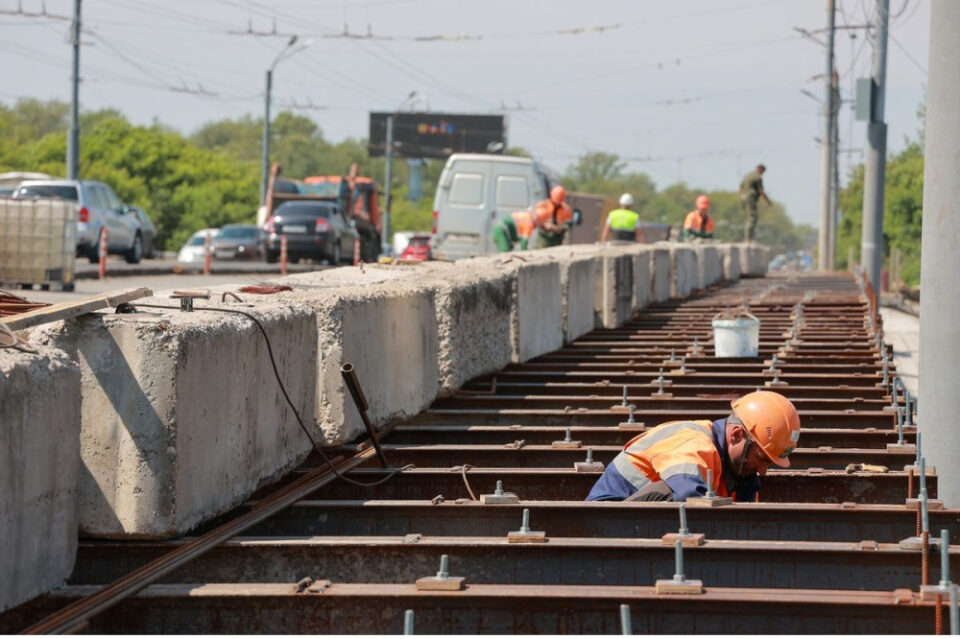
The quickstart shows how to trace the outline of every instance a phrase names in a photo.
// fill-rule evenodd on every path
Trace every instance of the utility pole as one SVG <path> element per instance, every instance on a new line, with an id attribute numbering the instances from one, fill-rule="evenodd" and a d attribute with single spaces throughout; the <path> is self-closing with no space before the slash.
<path id="1" fill-rule="evenodd" d="M 833 165 L 835 161 L 833 124 L 835 116 L 834 101 L 834 45 L 835 23 L 835 0 L 827 0 L 827 39 L 826 68 L 824 80 L 826 89 L 823 107 L 823 124 L 821 174 L 821 203 L 818 251 L 818 266 L 820 270 L 828 270 L 832 269 L 830 256 L 831 238 L 833 226 L 831 212 L 832 202 Z"/>
<path id="2" fill-rule="evenodd" d="M 883 221 L 887 127 L 884 121 L 886 58 L 888 34 L 889 0 L 877 0 L 877 22 L 874 35 L 874 55 L 873 59 L 870 118 L 868 122 L 862 217 L 861 262 L 875 290 L 879 293 L 880 279 L 883 251 Z"/>
<path id="3" fill-rule="evenodd" d="M 266 195 L 268 186 L 269 174 L 270 134 L 270 110 L 273 67 L 267 69 L 266 74 L 265 103 L 265 114 L 263 132 L 261 170 L 260 199 L 260 205 L 266 205 Z"/>
<path id="4" fill-rule="evenodd" d="M 73 180 L 78 179 L 79 149 L 79 66 L 81 21 L 81 0 L 74 0 L 74 14 L 71 26 L 71 38 L 73 50 L 72 81 L 72 90 L 71 117 L 67 141 L 67 156 L 66 160 L 67 178 Z"/>
<path id="5" fill-rule="evenodd" d="M 391 247 L 389 235 L 390 223 L 390 214 L 392 202 L 392 191 L 391 187 L 392 181 L 393 131 L 393 116 L 388 114 L 386 122 L 385 172 L 384 197 L 384 204 L 381 237 L 382 247 L 381 252 L 385 255 L 390 255 Z"/>
<path id="6" fill-rule="evenodd" d="M 832 83 L 833 91 L 832 130 L 831 140 L 832 152 L 832 165 L 830 215 L 829 238 L 827 255 L 828 259 L 827 269 L 833 271 L 836 267 L 836 249 L 839 205 L 839 112 L 842 101 L 839 90 L 839 74 L 834 70 Z"/>
<path id="7" fill-rule="evenodd" d="M 919 387 L 922 394 L 920 421 L 924 428 L 923 453 L 939 474 L 938 497 L 950 508 L 960 507 L 960 431 L 956 426 L 956 416 L 960 411 L 960 395 L 957 391 L 955 370 L 960 351 L 960 259 L 956 241 L 960 233 L 960 219 L 955 215 L 956 203 L 960 197 L 960 121 L 955 112 L 960 99 L 960 37 L 960 4 L 954 0 L 932 0 L 928 70 L 921 259 L 921 288 L 923 292 L 920 332 Z"/>

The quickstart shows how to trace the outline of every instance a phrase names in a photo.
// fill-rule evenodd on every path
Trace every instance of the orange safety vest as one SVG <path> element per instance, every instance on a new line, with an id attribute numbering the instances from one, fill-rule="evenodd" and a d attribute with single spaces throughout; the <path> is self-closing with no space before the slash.
<path id="1" fill-rule="evenodd" d="M 701 217 L 699 210 L 694 210 L 687 214 L 684 223 L 684 228 L 689 229 L 694 231 L 712 233 L 715 225 L 713 218 L 706 214 Z M 702 228 L 704 225 L 704 218 L 706 229 Z"/>
<path id="2" fill-rule="evenodd" d="M 537 220 L 537 226 L 543 226 L 547 221 L 551 221 L 555 224 L 565 224 L 573 221 L 572 209 L 565 203 L 558 206 L 551 199 L 547 198 L 538 202 L 535 208 L 535 213 Z"/>
<path id="3" fill-rule="evenodd" d="M 698 475 L 706 485 L 707 469 L 712 470 L 713 487 L 718 496 L 730 496 L 722 479 L 723 473 L 722 458 L 713 441 L 712 423 L 708 420 L 666 422 L 631 439 L 613 461 L 614 466 L 624 478 L 639 490 L 649 483 L 658 482 L 679 474 Z"/>
<path id="4" fill-rule="evenodd" d="M 534 214 L 528 211 L 516 211 L 511 214 L 519 237 L 529 239 L 532 234 L 535 227 L 537 226 Z"/>

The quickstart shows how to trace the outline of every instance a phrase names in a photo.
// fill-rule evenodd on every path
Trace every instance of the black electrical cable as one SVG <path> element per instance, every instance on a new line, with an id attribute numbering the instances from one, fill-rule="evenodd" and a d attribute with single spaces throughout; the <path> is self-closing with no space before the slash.
<path id="1" fill-rule="evenodd" d="M 194 306 L 194 311 L 208 311 L 242 315 L 253 321 L 260 331 L 265 341 L 275 378 L 286 401 L 296 418 L 299 425 L 310 441 L 314 449 L 337 477 L 353 485 L 367 488 L 381 485 L 403 471 L 414 467 L 414 465 L 408 465 L 390 470 L 386 477 L 374 482 L 362 482 L 348 478 L 340 473 L 333 464 L 329 457 L 325 454 L 310 433 L 288 393 L 281 379 L 269 338 L 262 324 L 255 316 L 250 313 L 236 309 L 212 308 L 208 307 L 202 308 Z M 180 310 L 180 307 L 141 303 L 136 303 L 138 307 L 154 308 L 172 310 Z"/>

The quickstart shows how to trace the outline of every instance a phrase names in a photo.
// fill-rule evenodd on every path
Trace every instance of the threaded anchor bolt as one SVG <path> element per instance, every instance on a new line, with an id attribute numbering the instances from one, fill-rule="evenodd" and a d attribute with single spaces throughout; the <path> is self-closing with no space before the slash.
<path id="1" fill-rule="evenodd" d="M 564 442 L 569 443 L 573 442 L 572 441 L 572 431 L 569 427 L 565 429 L 565 435 Z"/>
<path id="2" fill-rule="evenodd" d="M 672 362 L 676 361 L 675 350 L 676 349 L 671 349 L 670 360 L 668 360 Z"/>
<path id="3" fill-rule="evenodd" d="M 919 486 L 920 494 L 925 500 L 928 496 L 926 484 L 926 468 L 925 457 L 921 457 L 919 465 Z"/>
<path id="4" fill-rule="evenodd" d="M 689 531 L 687 527 L 687 523 L 686 506 L 682 502 L 679 506 L 679 511 L 680 527 L 678 533 L 679 535 L 684 536 L 689 535 Z"/>
<path id="5" fill-rule="evenodd" d="M 949 588 L 951 583 L 950 578 L 949 553 L 949 533 L 947 529 L 941 529 L 941 571 L 940 588 Z"/>
<path id="6" fill-rule="evenodd" d="M 622 634 L 625 635 L 632 635 L 632 624 L 630 606 L 626 604 L 620 604 L 620 615 Z"/>
<path id="7" fill-rule="evenodd" d="M 623 385 L 622 390 L 622 406 L 628 406 L 628 387 L 627 385 Z"/>
<path id="8" fill-rule="evenodd" d="M 586 455 L 585 463 L 589 464 L 593 463 L 593 455 L 592 448 L 587 448 Z"/>
<path id="9" fill-rule="evenodd" d="M 404 635 L 414 635 L 414 611 L 411 609 L 406 609 L 404 617 Z"/>
<path id="10" fill-rule="evenodd" d="M 707 469 L 707 485 L 706 498 L 715 498 L 716 494 L 713 488 L 713 473 L 712 469 Z"/>
<path id="11" fill-rule="evenodd" d="M 678 539 L 675 543 L 675 573 L 673 579 L 674 582 L 683 583 L 685 579 L 683 561 L 683 550 L 682 541 Z"/>
<path id="12" fill-rule="evenodd" d="M 449 555 L 443 554 L 440 559 L 440 566 L 436 576 L 439 579 L 445 579 L 449 578 Z"/>
<path id="13" fill-rule="evenodd" d="M 500 496 L 504 495 L 503 483 L 502 480 L 497 480 L 496 483 L 496 487 L 493 495 Z"/>
<path id="14" fill-rule="evenodd" d="M 522 523 L 519 532 L 526 534 L 526 533 L 530 533 L 529 521 L 530 517 L 530 512 L 528 508 L 524 508 L 522 514 Z"/>
<path id="15" fill-rule="evenodd" d="M 921 510 L 921 533 L 929 533 L 928 503 L 928 498 L 925 491 L 919 495 L 919 502 Z"/>
<path id="16" fill-rule="evenodd" d="M 958 603 L 958 585 L 952 585 L 950 589 L 950 631 L 952 635 L 960 635 L 960 603 Z"/>
<path id="17" fill-rule="evenodd" d="M 685 361 L 686 359 L 684 354 L 682 357 L 681 355 L 681 367 L 680 369 L 681 373 L 686 373 L 686 365 Z"/>
<path id="18" fill-rule="evenodd" d="M 903 420 L 902 409 L 898 409 L 896 413 L 897 419 L 898 445 L 903 445 L 904 443 Z"/>
<path id="19" fill-rule="evenodd" d="M 632 423 L 631 424 L 635 423 L 634 410 L 635 412 L 635 406 L 631 404 L 630 406 L 629 404 L 629 410 L 628 423 Z M 662 390 L 662 385 L 661 388 Z"/>

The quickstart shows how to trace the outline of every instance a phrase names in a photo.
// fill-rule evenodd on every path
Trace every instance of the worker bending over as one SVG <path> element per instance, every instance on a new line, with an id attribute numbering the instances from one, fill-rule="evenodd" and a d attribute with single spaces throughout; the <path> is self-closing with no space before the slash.
<path id="1" fill-rule="evenodd" d="M 606 242 L 611 239 L 632 242 L 643 242 L 643 237 L 638 213 L 632 210 L 635 201 L 630 193 L 623 193 L 618 201 L 621 208 L 612 210 L 608 215 L 602 234 L 601 241 Z"/>
<path id="2" fill-rule="evenodd" d="M 492 232 L 492 239 L 498 252 L 508 252 L 514 249 L 518 243 L 521 250 L 526 250 L 529 244 L 529 240 L 536 225 L 536 217 L 529 211 L 515 211 L 495 225 Z"/>
<path id="3" fill-rule="evenodd" d="M 565 202 L 566 198 L 566 192 L 564 186 L 558 185 L 551 189 L 549 198 L 543 200 L 537 203 L 534 213 L 536 220 L 536 224 L 539 229 L 537 241 L 537 248 L 546 248 L 562 244 L 568 227 L 573 223 L 573 212 Z"/>
<path id="4" fill-rule="evenodd" d="M 733 413 L 725 419 L 667 422 L 649 430 L 631 440 L 607 468 L 588 495 L 587 501 L 686 501 L 689 497 L 703 496 L 707 491 L 707 471 L 712 470 L 712 488 L 719 497 L 731 497 L 740 502 L 756 501 L 761 479 L 771 464 L 785 469 L 790 465 L 788 457 L 797 445 L 800 432 L 800 420 L 794 405 L 782 395 L 768 391 L 756 391 L 731 402 Z"/>
<path id="5" fill-rule="evenodd" d="M 710 205 L 709 198 L 704 194 L 700 194 L 696 200 L 696 209 L 687 214 L 684 222 L 683 235 L 683 240 L 690 240 L 694 238 L 709 239 L 713 239 L 715 225 L 714 220 L 708 213 Z"/>

